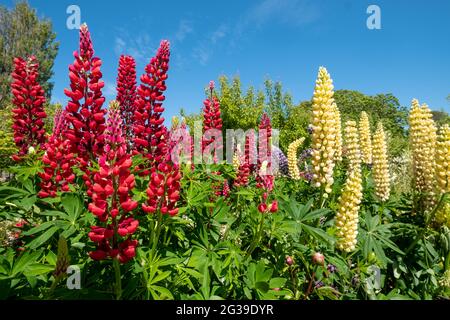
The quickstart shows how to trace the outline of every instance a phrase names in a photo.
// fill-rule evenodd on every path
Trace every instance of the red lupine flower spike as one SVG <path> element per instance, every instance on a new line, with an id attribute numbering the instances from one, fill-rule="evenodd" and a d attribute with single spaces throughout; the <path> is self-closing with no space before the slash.
<path id="1" fill-rule="evenodd" d="M 217 98 L 213 95 L 214 83 L 215 82 L 211 81 L 209 86 L 210 92 L 210 97 L 204 100 L 203 117 L 203 133 L 211 129 L 216 130 L 222 130 L 222 121 L 221 117 L 220 104 Z M 214 147 L 214 163 L 218 163 L 217 155 L 218 151 L 222 146 L 222 140 L 221 135 L 217 135 L 210 138 L 203 138 L 202 143 L 202 153 L 210 145 Z"/>
<path id="2" fill-rule="evenodd" d="M 73 183 L 75 179 L 75 175 L 72 169 L 75 164 L 75 158 L 73 153 L 67 151 L 70 150 L 70 143 L 65 137 L 65 132 L 67 128 L 66 113 L 65 111 L 58 110 L 55 115 L 53 132 L 44 146 L 45 152 L 42 158 L 44 172 L 38 173 L 41 179 L 40 190 L 38 194 L 39 197 L 55 197 L 58 191 L 65 192 L 69 191 L 69 185 Z"/>
<path id="3" fill-rule="evenodd" d="M 89 235 L 90 239 L 97 243 L 97 250 L 90 253 L 91 259 L 100 260 L 109 258 L 117 258 L 121 263 L 125 263 L 134 257 L 137 240 L 131 240 L 131 235 L 135 233 L 139 224 L 138 220 L 134 219 L 129 213 L 137 208 L 138 204 L 131 196 L 135 183 L 134 175 L 129 171 L 132 164 L 131 157 L 127 152 L 126 140 L 122 132 L 122 121 L 118 101 L 113 101 L 110 105 L 107 124 L 104 135 L 105 146 L 103 155 L 99 159 L 99 170 L 94 175 L 92 190 L 92 200 L 88 208 L 103 224 L 103 226 L 92 226 Z"/>
<path id="4" fill-rule="evenodd" d="M 70 89 L 65 89 L 64 92 L 70 99 L 66 107 L 67 115 L 66 117 L 69 124 L 66 134 L 67 139 L 71 142 L 71 149 L 74 154 L 77 154 L 77 159 L 80 166 L 86 173 L 83 177 L 88 187 L 90 187 L 89 175 L 86 168 L 101 155 L 103 151 L 105 123 L 105 116 L 106 110 L 101 108 L 105 100 L 102 94 L 102 89 L 105 83 L 101 80 L 102 74 L 100 70 L 102 62 L 99 58 L 93 57 L 94 52 L 90 35 L 87 25 L 83 24 L 80 28 L 80 38 L 79 51 L 74 52 L 74 62 L 69 67 Z"/>
<path id="5" fill-rule="evenodd" d="M 16 108 L 12 109 L 14 122 L 12 126 L 14 133 L 14 141 L 19 150 L 18 154 L 13 156 L 14 161 L 19 161 L 22 157 L 28 153 L 30 147 L 41 147 L 45 141 L 45 137 L 44 120 L 46 116 L 44 109 L 45 100 L 44 91 L 38 82 L 38 63 L 35 57 L 31 56 L 27 61 L 21 58 L 14 58 L 14 69 L 12 73 L 13 80 L 11 86 L 13 97 L 12 101 Z"/>
<path id="6" fill-rule="evenodd" d="M 258 207 L 258 209 L 261 213 L 274 212 L 278 211 L 278 204 L 275 199 L 269 207 L 268 202 L 268 197 L 274 186 L 274 177 L 272 170 L 271 142 L 272 130 L 270 119 L 265 112 L 261 119 L 259 128 L 258 163 L 256 181 L 256 187 L 261 189 L 263 192 L 262 201 Z"/>
<path id="7" fill-rule="evenodd" d="M 165 82 L 168 77 L 167 73 L 170 54 L 169 45 L 169 41 L 163 40 L 160 45 L 155 57 L 153 57 L 145 69 L 145 73 L 141 76 L 141 84 L 138 88 L 135 108 L 133 129 L 134 133 L 134 154 L 140 153 L 149 160 L 150 164 L 158 163 L 164 160 L 168 156 L 167 147 L 167 129 L 163 124 L 165 119 L 161 116 L 164 109 L 162 104 L 165 99 L 164 92 L 166 88 Z M 150 172 L 145 171 L 140 174 L 145 175 Z"/>
<path id="8" fill-rule="evenodd" d="M 133 128 L 132 128 L 135 109 L 136 97 L 136 64 L 134 58 L 130 56 L 120 55 L 117 81 L 117 96 L 116 100 L 119 102 L 123 125 L 123 131 L 127 141 L 128 151 L 132 150 L 133 138 Z"/>

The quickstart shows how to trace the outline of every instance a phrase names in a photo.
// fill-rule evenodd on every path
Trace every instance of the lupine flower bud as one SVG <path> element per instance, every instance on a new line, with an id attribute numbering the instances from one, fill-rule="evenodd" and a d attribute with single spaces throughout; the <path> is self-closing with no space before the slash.
<path id="1" fill-rule="evenodd" d="M 117 95 L 116 99 L 119 103 L 123 124 L 123 132 L 127 140 L 128 151 L 132 150 L 133 136 L 133 121 L 136 99 L 136 64 L 134 58 L 130 56 L 120 55 L 117 80 Z"/>
<path id="2" fill-rule="evenodd" d="M 13 80 L 11 86 L 13 97 L 12 103 L 16 106 L 12 109 L 14 122 L 12 126 L 14 133 L 14 141 L 19 150 L 18 154 L 13 156 L 13 160 L 18 161 L 27 154 L 30 148 L 40 147 L 45 141 L 45 135 L 44 122 L 46 115 L 44 108 L 45 99 L 44 95 L 44 91 L 38 82 L 38 63 L 35 57 L 31 56 L 27 61 L 21 58 L 14 58 L 14 69 L 11 76 Z"/>
<path id="3" fill-rule="evenodd" d="M 42 158 L 44 172 L 40 172 L 39 175 L 41 181 L 40 185 L 41 189 L 38 194 L 38 196 L 43 198 L 48 197 L 56 197 L 58 191 L 66 192 L 69 191 L 69 185 L 73 183 L 75 179 L 75 175 L 72 168 L 75 166 L 76 162 L 74 154 L 70 150 L 70 141 L 66 139 L 65 134 L 67 129 L 66 112 L 60 110 L 56 112 L 54 119 L 54 126 L 52 135 L 48 139 L 44 146 L 45 152 Z"/>
<path id="4" fill-rule="evenodd" d="M 361 147 L 362 161 L 367 164 L 372 164 L 372 148 L 371 133 L 369 119 L 367 114 L 364 110 L 363 112 L 362 110 L 359 125 L 360 139 Z"/>
<path id="5" fill-rule="evenodd" d="M 105 132 L 105 149 L 99 161 L 100 169 L 94 174 L 92 201 L 88 206 L 89 211 L 95 215 L 105 226 L 93 226 L 88 234 L 89 238 L 97 244 L 97 250 L 90 253 L 90 257 L 95 260 L 102 260 L 108 258 L 116 258 L 122 263 L 126 263 L 135 256 L 136 240 L 131 240 L 131 236 L 136 232 L 139 222 L 128 213 L 137 208 L 138 204 L 131 196 L 135 183 L 134 175 L 129 171 L 132 163 L 130 155 L 126 152 L 126 141 L 122 131 L 122 123 L 119 105 L 117 101 L 111 101 L 109 111 L 107 125 Z"/>
<path id="6" fill-rule="evenodd" d="M 297 150 L 303 143 L 305 139 L 306 138 L 302 137 L 294 141 L 289 145 L 287 154 L 288 158 L 289 173 L 292 179 L 297 180 L 301 179 L 300 172 L 300 171 L 297 164 L 298 160 L 297 155 Z"/>
<path id="7" fill-rule="evenodd" d="M 436 162 L 435 173 L 437 184 L 437 190 L 439 194 L 450 192 L 450 126 L 446 124 L 441 127 L 436 147 Z M 441 225 L 446 225 L 450 228 L 450 204 L 446 203 L 443 208 L 437 211 L 436 216 L 436 222 Z"/>
<path id="8" fill-rule="evenodd" d="M 293 258 L 291 256 L 287 256 L 285 262 L 286 260 L 286 264 L 289 266 L 292 266 L 294 262 Z"/>
<path id="9" fill-rule="evenodd" d="M 413 99 L 409 116 L 410 136 L 410 146 L 412 154 L 413 170 L 415 187 L 418 192 L 425 194 L 425 204 L 430 207 L 434 201 L 434 166 L 436 138 L 436 127 L 432 118 L 431 112 L 427 105 L 420 106 L 418 100 Z"/>
<path id="10" fill-rule="evenodd" d="M 324 255 L 323 254 L 319 252 L 315 252 L 312 257 L 312 260 L 314 264 L 319 265 L 324 265 L 325 259 Z"/>
<path id="11" fill-rule="evenodd" d="M 355 121 L 347 121 L 345 131 L 345 141 L 348 152 L 349 165 L 348 174 L 344 188 L 339 200 L 339 208 L 335 219 L 335 223 L 337 231 L 336 235 L 338 239 L 336 245 L 339 250 L 349 252 L 354 250 L 357 242 L 358 225 L 359 215 L 359 209 L 362 196 L 361 158 L 359 147 L 359 140 L 357 126 Z"/>
<path id="12" fill-rule="evenodd" d="M 164 125 L 164 119 L 162 115 L 164 108 L 162 104 L 165 99 L 164 92 L 166 89 L 166 81 L 168 77 L 169 59 L 170 56 L 169 41 L 163 40 L 160 45 L 155 56 L 145 68 L 145 72 L 141 77 L 141 84 L 138 88 L 133 122 L 134 140 L 134 154 L 141 154 L 153 164 L 162 162 L 163 158 L 167 156 L 167 129 Z M 140 174 L 145 175 L 149 173 L 146 169 Z"/>
<path id="13" fill-rule="evenodd" d="M 339 109 L 335 103 L 334 102 L 332 106 L 335 114 L 336 131 L 336 135 L 335 146 L 334 145 L 335 151 L 335 161 L 342 161 L 342 134 L 341 119 L 341 115 Z"/>
<path id="14" fill-rule="evenodd" d="M 375 184 L 375 194 L 383 201 L 388 200 L 390 195 L 390 178 L 388 158 L 388 153 L 385 133 L 381 122 L 379 122 L 376 131 L 373 136 L 373 149 L 372 153 L 373 169 L 373 176 Z"/>
<path id="15" fill-rule="evenodd" d="M 312 153 L 313 182 L 316 187 L 323 187 L 325 192 L 324 196 L 331 192 L 331 187 L 334 182 L 333 176 L 335 153 L 336 150 L 334 146 L 336 142 L 337 127 L 335 113 L 333 105 L 334 103 L 333 94 L 334 96 L 332 80 L 326 69 L 321 67 L 319 71 L 314 92 L 312 110 L 313 114 Z"/>

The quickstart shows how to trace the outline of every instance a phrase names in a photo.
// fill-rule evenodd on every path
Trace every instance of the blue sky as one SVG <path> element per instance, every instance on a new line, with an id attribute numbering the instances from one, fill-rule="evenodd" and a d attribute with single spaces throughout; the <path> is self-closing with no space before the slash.
<path id="1" fill-rule="evenodd" d="M 319 66 L 325 66 L 331 74 L 336 89 L 354 89 L 367 94 L 392 93 L 399 98 L 402 105 L 408 106 L 413 97 L 435 109 L 443 109 L 450 112 L 450 105 L 446 98 L 450 93 L 450 2 L 443 0 L 421 1 L 416 0 L 364 1 L 275 0 L 245 1 L 234 0 L 222 1 L 152 1 L 83 1 L 77 0 L 67 1 L 29 0 L 30 4 L 37 10 L 39 16 L 51 19 L 61 45 L 55 64 L 53 101 L 65 104 L 67 100 L 62 91 L 70 83 L 67 75 L 68 65 L 73 62 L 72 52 L 77 49 L 78 31 L 66 28 L 67 7 L 73 3 L 81 8 L 81 22 L 87 22 L 93 39 L 95 52 L 103 61 L 103 73 L 106 84 L 105 94 L 108 100 L 115 98 L 115 82 L 118 59 L 121 53 L 133 55 L 137 61 L 137 72 L 139 76 L 162 39 L 170 39 L 172 51 L 164 115 L 168 120 L 183 107 L 189 112 L 200 111 L 207 83 L 223 74 L 228 76 L 239 75 L 245 88 L 251 85 L 262 88 L 263 80 L 268 77 L 282 82 L 284 88 L 292 94 L 295 102 L 310 99 Z M 381 30 L 369 30 L 366 26 L 367 6 L 377 4 L 381 10 Z M 13 1 L 0 0 L 8 6 L 13 6 Z"/>

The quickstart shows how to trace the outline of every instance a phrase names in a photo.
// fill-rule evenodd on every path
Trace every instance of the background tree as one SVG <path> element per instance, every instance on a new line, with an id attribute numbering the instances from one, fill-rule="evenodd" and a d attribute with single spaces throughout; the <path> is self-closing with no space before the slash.
<path id="1" fill-rule="evenodd" d="M 56 35 L 52 30 L 52 25 L 50 21 L 46 19 L 39 19 L 35 10 L 30 7 L 27 2 L 18 2 L 14 8 L 10 10 L 4 6 L 0 6 L 0 109 L 5 108 L 10 100 L 10 84 L 11 80 L 10 76 L 13 66 L 13 58 L 19 56 L 24 57 L 30 55 L 35 55 L 39 62 L 39 82 L 42 86 L 48 99 L 50 98 L 53 85 L 49 80 L 53 76 L 52 68 L 58 51 L 59 43 L 55 41 Z"/>

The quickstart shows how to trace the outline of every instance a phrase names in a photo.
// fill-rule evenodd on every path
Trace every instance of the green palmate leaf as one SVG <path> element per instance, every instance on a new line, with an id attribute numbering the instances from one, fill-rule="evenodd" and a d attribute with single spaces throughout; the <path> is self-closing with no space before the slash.
<path id="1" fill-rule="evenodd" d="M 76 220 L 80 215 L 83 209 L 83 205 L 80 199 L 77 195 L 68 193 L 63 196 L 61 201 L 62 205 L 67 213 L 70 221 L 75 222 Z"/>
<path id="2" fill-rule="evenodd" d="M 309 226 L 304 224 L 302 227 L 306 233 L 319 240 L 321 240 L 325 241 L 330 244 L 334 243 L 335 242 L 335 238 L 328 234 L 326 232 L 321 229 Z"/>
<path id="3" fill-rule="evenodd" d="M 53 226 L 38 237 L 25 246 L 29 247 L 32 250 L 37 248 L 41 246 L 49 240 L 59 229 L 58 227 L 54 226 Z"/>
<path id="4" fill-rule="evenodd" d="M 11 272 L 11 276 L 14 276 L 18 274 L 23 272 L 27 266 L 31 264 L 36 262 L 39 258 L 42 252 L 43 251 L 40 250 L 32 252 L 26 250 L 14 264 Z"/>
<path id="5" fill-rule="evenodd" d="M 25 276 L 35 276 L 43 274 L 46 274 L 53 271 L 54 269 L 54 267 L 50 265 L 40 264 L 31 264 L 25 268 L 24 273 Z"/>
<path id="6" fill-rule="evenodd" d="M 45 222 L 40 225 L 22 233 L 23 235 L 27 236 L 32 235 L 45 230 L 49 228 L 55 224 L 54 221 L 47 221 L 49 222 Z"/>
<path id="7" fill-rule="evenodd" d="M 286 281 L 286 279 L 284 278 L 272 278 L 269 283 L 270 288 L 281 288 L 285 285 Z"/>

